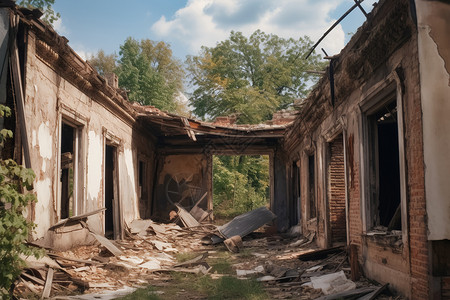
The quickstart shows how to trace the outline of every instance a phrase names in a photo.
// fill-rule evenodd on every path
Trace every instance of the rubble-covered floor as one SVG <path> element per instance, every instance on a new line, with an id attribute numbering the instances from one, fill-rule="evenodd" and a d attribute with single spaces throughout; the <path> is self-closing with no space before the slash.
<path id="1" fill-rule="evenodd" d="M 187 299 L 207 299 L 208 295 L 184 289 L 177 290 L 174 286 L 174 274 L 197 274 L 185 276 L 210 276 L 213 280 L 224 276 L 234 276 L 243 279 L 248 278 L 261 280 L 262 286 L 270 299 L 316 299 L 324 295 L 322 290 L 303 286 L 310 278 L 341 271 L 350 279 L 350 268 L 345 250 L 341 250 L 317 260 L 301 261 L 297 256 L 317 249 L 313 242 L 300 236 L 271 234 L 271 228 L 265 227 L 245 237 L 239 253 L 230 253 L 223 243 L 215 245 L 202 245 L 202 239 L 206 233 L 211 232 L 215 226 L 209 225 L 193 229 L 182 228 L 174 224 L 159 224 L 151 222 L 147 230 L 136 234 L 128 234 L 126 240 L 112 241 L 121 252 L 115 255 L 101 244 L 79 247 L 65 252 L 48 251 L 48 257 L 35 262 L 30 261 L 29 268 L 24 271 L 15 289 L 15 295 L 19 298 L 38 298 L 44 293 L 55 299 L 112 299 L 131 293 L 134 289 L 151 285 L 160 299 L 182 298 Z M 377 285 L 363 278 L 356 282 L 354 288 Z M 386 290 L 375 299 L 403 299 L 399 297 L 390 296 Z M 53 274 L 51 282 L 47 278 L 51 267 Z M 229 267 L 222 269 L 217 267 L 221 263 Z"/>

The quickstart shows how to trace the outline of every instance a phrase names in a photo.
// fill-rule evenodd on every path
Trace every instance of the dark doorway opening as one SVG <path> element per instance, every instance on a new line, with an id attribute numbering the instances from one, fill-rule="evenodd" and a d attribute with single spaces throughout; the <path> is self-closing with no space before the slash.
<path id="1" fill-rule="evenodd" d="M 401 200 L 400 185 L 399 145 L 398 140 L 397 108 L 395 100 L 384 105 L 369 117 L 370 131 L 370 151 L 371 153 L 370 158 L 371 166 L 370 170 L 372 203 L 374 204 L 373 212 L 376 217 L 373 226 L 383 226 L 388 228 L 388 230 L 401 230 L 401 213 L 400 204 Z"/>
<path id="2" fill-rule="evenodd" d="M 116 224 L 118 221 L 117 192 L 115 187 L 116 171 L 116 148 L 110 145 L 106 145 L 105 150 L 105 209 L 106 207 L 105 216 L 105 237 L 112 239 L 117 237 L 118 233 Z"/>
<path id="3" fill-rule="evenodd" d="M 76 210 L 74 198 L 74 166 L 75 150 L 74 146 L 75 142 L 75 128 L 63 122 L 61 130 L 61 177 L 60 175 L 61 188 L 60 215 L 61 219 L 68 218 L 76 214 Z"/>

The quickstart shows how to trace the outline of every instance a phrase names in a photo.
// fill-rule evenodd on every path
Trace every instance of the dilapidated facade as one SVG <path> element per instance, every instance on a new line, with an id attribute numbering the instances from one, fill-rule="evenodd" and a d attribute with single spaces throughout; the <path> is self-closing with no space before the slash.
<path id="1" fill-rule="evenodd" d="M 301 222 L 304 232 L 315 232 L 318 244 L 322 247 L 345 243 L 357 251 L 359 263 L 365 275 L 380 282 L 387 283 L 405 295 L 417 299 L 448 297 L 449 277 L 449 222 L 450 218 L 448 180 L 449 176 L 448 157 L 450 146 L 448 142 L 449 87 L 450 41 L 447 34 L 450 23 L 450 5 L 444 1 L 419 1 L 380 1 L 363 25 L 340 54 L 330 58 L 328 73 L 302 104 L 298 118 L 285 137 L 283 149 L 289 157 L 287 168 L 289 201 L 300 202 Z"/>
<path id="2" fill-rule="evenodd" d="M 123 237 L 125 227 L 134 219 L 156 217 L 167 219 L 174 204 L 183 200 L 185 207 L 192 207 L 199 198 L 207 198 L 201 205 L 205 211 L 212 209 L 212 155 L 217 154 L 265 154 L 275 157 L 274 153 L 284 135 L 286 127 L 280 116 L 273 124 L 250 126 L 212 124 L 189 119 L 164 112 L 150 106 L 145 107 L 129 103 L 125 92 L 119 90 L 116 76 L 101 76 L 69 47 L 66 39 L 39 20 L 39 12 L 26 9 L 18 9 L 12 1 L 2 8 L 2 60 L 6 66 L 3 81 L 5 94 L 1 102 L 13 108 L 14 119 L 4 126 L 13 130 L 15 138 L 11 143 L 10 151 L 3 154 L 15 158 L 34 170 L 36 174 L 34 189 L 39 201 L 28 210 L 28 217 L 37 224 L 33 239 L 42 239 L 53 248 L 67 248 L 87 242 L 89 238 L 88 230 L 80 225 L 67 226 L 67 220 L 86 218 L 89 230 L 113 238 Z M 64 222 L 64 228 L 57 227 Z"/>
<path id="3" fill-rule="evenodd" d="M 30 166 L 36 173 L 35 190 L 39 201 L 28 210 L 28 217 L 38 225 L 32 239 L 47 239 L 53 247 L 66 248 L 85 242 L 88 237 L 85 226 L 65 227 L 49 234 L 49 230 L 71 218 L 85 217 L 90 230 L 111 238 L 121 238 L 126 225 L 138 218 L 167 218 L 173 204 L 184 200 L 187 207 L 192 207 L 197 199 L 208 199 L 201 205 L 205 211 L 212 210 L 212 156 L 216 154 L 264 154 L 270 157 L 270 207 L 277 216 L 276 224 L 280 232 L 300 223 L 304 234 L 314 234 L 318 245 L 323 248 L 341 244 L 348 245 L 358 262 L 351 271 L 381 282 L 389 282 L 394 289 L 413 299 L 436 299 L 448 297 L 450 290 L 450 227 L 449 142 L 446 138 L 450 129 L 449 74 L 450 56 L 448 32 L 450 21 L 450 6 L 447 1 L 404 0 L 384 1 L 379 2 L 364 24 L 340 53 L 330 58 L 328 71 L 300 106 L 294 121 L 283 119 L 282 113 L 269 124 L 251 126 L 230 124 L 230 119 L 223 118 L 214 123 L 206 123 L 162 112 L 155 108 L 130 104 L 114 76 L 102 77 L 67 45 L 68 41 L 40 21 L 36 11 L 17 9 L 12 2 L 1 9 L 1 61 L 9 67 L 2 71 L 1 102 L 13 108 L 14 116 L 2 125 L 13 130 L 15 138 L 2 153 Z"/>

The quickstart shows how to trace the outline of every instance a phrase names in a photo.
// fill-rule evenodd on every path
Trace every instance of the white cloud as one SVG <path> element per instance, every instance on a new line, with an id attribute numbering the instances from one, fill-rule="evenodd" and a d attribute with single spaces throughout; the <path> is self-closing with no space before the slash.
<path id="1" fill-rule="evenodd" d="M 163 15 L 151 28 L 153 33 L 173 44 L 180 44 L 190 52 L 196 54 L 202 45 L 210 47 L 215 46 L 217 42 L 228 38 L 231 30 L 240 31 L 247 36 L 259 29 L 267 33 L 272 33 L 285 38 L 298 38 L 307 35 L 314 41 L 318 40 L 322 35 L 335 21 L 330 15 L 339 5 L 349 0 L 245 0 L 189 0 L 186 6 L 178 10 L 172 18 L 168 19 Z M 345 33 L 339 24 L 325 39 L 320 46 L 326 49 L 329 54 L 336 54 L 344 47 Z M 349 7 L 352 5 L 353 1 L 349 1 Z"/>
<path id="2" fill-rule="evenodd" d="M 54 21 L 52 25 L 56 32 L 60 35 L 67 35 L 69 32 L 62 22 L 62 18 L 60 18 L 55 21 Z"/>
<path id="3" fill-rule="evenodd" d="M 78 44 L 75 45 L 71 45 L 71 48 L 84 60 L 86 60 L 90 58 L 91 56 L 96 54 L 98 52 L 90 49 L 87 49 L 84 45 Z M 70 40 L 69 43 L 70 45 Z"/>

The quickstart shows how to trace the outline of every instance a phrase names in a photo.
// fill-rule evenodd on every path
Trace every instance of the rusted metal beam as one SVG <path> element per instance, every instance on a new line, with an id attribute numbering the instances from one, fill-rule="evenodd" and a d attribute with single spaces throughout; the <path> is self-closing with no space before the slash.
<path id="1" fill-rule="evenodd" d="M 362 6 L 361 6 L 359 1 L 358 0 L 354 0 L 354 1 L 358 6 L 361 11 L 365 16 L 367 18 L 368 18 L 368 14 L 367 13 Z"/>
<path id="2" fill-rule="evenodd" d="M 306 56 L 305 59 L 305 60 L 309 58 L 309 57 L 315 49 L 326 36 L 343 20 L 346 16 L 363 2 L 365 0 L 355 0 L 356 3 L 348 10 L 331 26 L 314 45 Z"/>

